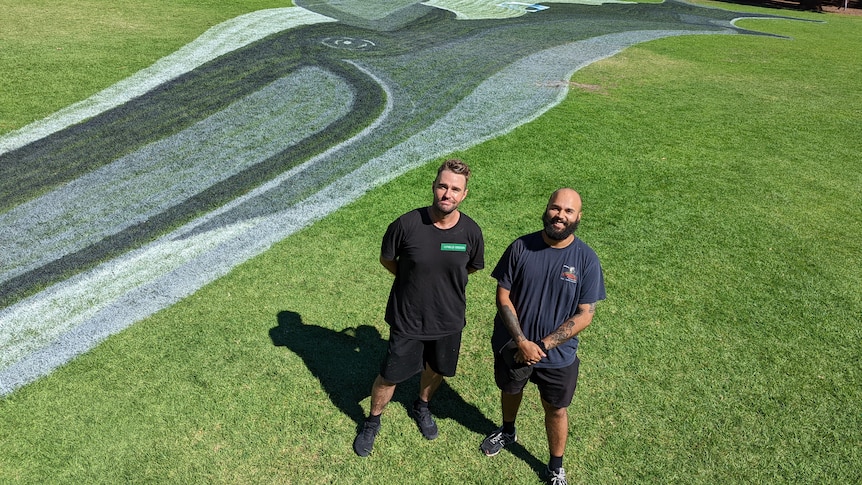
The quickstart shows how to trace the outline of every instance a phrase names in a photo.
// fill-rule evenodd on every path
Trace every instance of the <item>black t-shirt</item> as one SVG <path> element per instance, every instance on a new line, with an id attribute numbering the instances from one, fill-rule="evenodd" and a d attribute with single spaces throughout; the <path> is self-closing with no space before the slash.
<path id="1" fill-rule="evenodd" d="M 381 249 L 381 258 L 389 260 L 397 260 L 398 268 L 390 293 L 385 317 L 392 331 L 410 338 L 433 339 L 460 332 L 466 324 L 465 314 L 466 300 L 465 291 L 468 280 L 468 269 L 478 270 L 484 268 L 484 244 L 481 228 L 471 219 L 462 212 L 456 225 L 448 229 L 440 229 L 433 225 L 428 207 L 414 210 L 403 215 L 390 224 L 383 238 Z"/>

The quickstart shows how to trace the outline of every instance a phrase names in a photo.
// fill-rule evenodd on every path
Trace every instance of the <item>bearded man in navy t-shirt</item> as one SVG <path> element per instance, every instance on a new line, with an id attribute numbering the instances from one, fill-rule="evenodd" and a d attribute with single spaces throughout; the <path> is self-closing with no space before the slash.
<path id="1" fill-rule="evenodd" d="M 579 363 L 576 353 L 578 346 L 577 334 L 591 323 L 597 302 L 606 297 L 601 265 L 595 252 L 573 234 L 581 219 L 582 202 L 579 194 L 569 187 L 553 192 L 542 219 L 545 229 L 517 238 L 506 250 L 492 273 L 497 282 L 497 312 L 491 341 L 495 354 L 495 382 L 500 389 L 503 426 L 484 439 L 480 448 L 487 456 L 497 455 L 506 445 L 516 442 L 515 421 L 525 387 L 529 381 L 537 385 L 544 410 L 549 452 L 547 481 L 555 485 L 567 484 L 562 461 L 568 434 L 568 419 L 567 408 L 571 403 L 577 383 Z"/>

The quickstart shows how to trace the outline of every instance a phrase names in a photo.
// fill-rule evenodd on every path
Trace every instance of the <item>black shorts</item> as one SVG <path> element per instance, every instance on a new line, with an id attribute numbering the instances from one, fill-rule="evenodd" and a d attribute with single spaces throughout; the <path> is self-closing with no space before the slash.
<path id="1" fill-rule="evenodd" d="M 381 366 L 380 373 L 381 377 L 387 381 L 395 384 L 405 381 L 416 374 L 422 371 L 427 363 L 431 370 L 445 377 L 451 377 L 455 375 L 460 351 L 461 331 L 451 335 L 432 340 L 419 340 L 397 335 L 390 335 L 387 354 Z"/>
<path id="2" fill-rule="evenodd" d="M 571 404 L 577 384 L 579 372 L 579 360 L 577 356 L 570 366 L 562 368 L 534 368 L 529 377 L 522 380 L 512 380 L 509 376 L 508 368 L 499 353 L 495 354 L 494 367 L 495 381 L 499 389 L 506 394 L 518 394 L 522 392 L 528 382 L 532 382 L 536 384 L 542 399 L 557 408 L 566 408 Z"/>

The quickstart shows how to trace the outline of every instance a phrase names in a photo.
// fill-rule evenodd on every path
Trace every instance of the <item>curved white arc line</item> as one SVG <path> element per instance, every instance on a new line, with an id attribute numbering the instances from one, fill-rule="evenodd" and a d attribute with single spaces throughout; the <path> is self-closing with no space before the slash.
<path id="1" fill-rule="evenodd" d="M 398 144 L 379 157 L 366 163 L 347 178 L 363 180 L 376 171 L 387 174 L 377 182 L 385 183 L 434 158 L 470 147 L 505 134 L 524 124 L 531 122 L 559 104 L 567 96 L 568 88 L 558 89 L 552 97 L 541 98 L 532 90 L 522 89 L 525 83 L 541 81 L 569 79 L 578 70 L 594 62 L 608 58 L 635 44 L 671 36 L 709 34 L 733 34 L 733 31 L 708 31 L 663 30 L 659 31 L 633 31 L 603 35 L 540 51 L 515 62 L 482 83 L 469 95 L 427 129 Z M 465 130 L 463 120 L 478 120 L 489 129 L 483 131 Z M 525 75 L 531 72 L 551 77 L 548 79 L 525 79 Z M 526 100 L 522 107 L 509 104 L 517 99 Z M 507 103 L 488 103 L 488 99 L 505 99 Z M 499 124 L 487 122 L 496 119 Z M 556 68 L 562 63 L 566 68 Z M 534 103 L 545 98 L 546 102 Z"/>

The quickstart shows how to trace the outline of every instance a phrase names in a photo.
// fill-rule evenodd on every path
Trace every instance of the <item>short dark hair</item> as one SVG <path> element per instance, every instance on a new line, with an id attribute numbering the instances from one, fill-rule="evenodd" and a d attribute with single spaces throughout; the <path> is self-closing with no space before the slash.
<path id="1" fill-rule="evenodd" d="M 459 159 L 449 159 L 444 162 L 441 165 L 438 169 L 437 173 L 438 179 L 442 171 L 446 170 L 450 171 L 456 174 L 465 176 L 467 182 L 469 182 L 470 175 L 471 173 L 470 169 L 466 163 Z"/>

